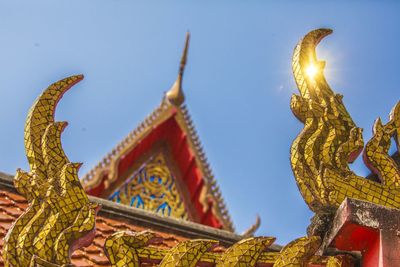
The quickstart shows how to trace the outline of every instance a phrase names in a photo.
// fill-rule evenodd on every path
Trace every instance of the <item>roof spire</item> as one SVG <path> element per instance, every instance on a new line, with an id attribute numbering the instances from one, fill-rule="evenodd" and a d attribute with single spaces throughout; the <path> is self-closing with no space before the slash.
<path id="1" fill-rule="evenodd" d="M 186 63 L 187 59 L 187 55 L 189 46 L 190 36 L 190 32 L 187 32 L 186 35 L 185 45 L 181 59 L 178 76 L 175 82 L 171 88 L 166 94 L 166 96 L 170 103 L 176 106 L 179 106 L 183 104 L 184 100 L 184 95 L 182 87 L 182 80 Z"/>

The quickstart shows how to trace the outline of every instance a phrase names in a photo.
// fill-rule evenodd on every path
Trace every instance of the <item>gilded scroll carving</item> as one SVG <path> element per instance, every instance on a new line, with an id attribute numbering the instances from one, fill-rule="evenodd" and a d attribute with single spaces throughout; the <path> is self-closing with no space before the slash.
<path id="1" fill-rule="evenodd" d="M 175 177 L 167 164 L 163 153 L 159 152 L 153 156 L 137 171 L 115 192 L 111 196 L 109 199 L 116 202 L 154 212 L 166 216 L 171 216 L 177 218 L 187 219 L 187 214 L 182 196 L 177 187 Z"/>
<path id="2" fill-rule="evenodd" d="M 280 267 L 293 266 L 308 266 L 308 264 L 312 264 L 320 266 L 339 267 L 352 266 L 347 264 L 351 262 L 351 258 L 344 256 L 316 256 L 315 254 L 321 243 L 320 237 L 306 237 L 300 238 L 290 243 L 279 252 L 267 251 L 276 239 L 272 237 L 255 237 L 244 239 L 234 244 L 230 247 L 223 251 L 213 249 L 218 245 L 218 241 L 201 239 L 189 240 L 181 242 L 171 249 L 162 249 L 151 245 L 160 240 L 156 240 L 156 235 L 147 231 L 134 233 L 128 232 L 119 232 L 112 235 L 106 240 L 104 249 L 113 267 L 121 266 L 136 267 L 140 266 L 145 263 L 154 266 L 213 266 L 217 267 L 228 266 L 246 266 L 250 267 L 261 266 L 276 266 Z"/>

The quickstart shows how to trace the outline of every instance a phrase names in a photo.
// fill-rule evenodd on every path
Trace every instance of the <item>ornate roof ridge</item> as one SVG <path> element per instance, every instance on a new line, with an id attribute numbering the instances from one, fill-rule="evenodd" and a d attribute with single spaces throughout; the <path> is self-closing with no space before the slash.
<path id="1" fill-rule="evenodd" d="M 216 211 L 218 216 L 222 219 L 225 227 L 234 233 L 235 229 L 225 202 L 212 170 L 200 141 L 199 135 L 198 135 L 186 105 L 181 105 L 180 110 L 186 123 L 188 127 L 188 136 L 191 140 L 194 146 L 195 152 L 200 164 L 200 166 L 204 173 L 204 179 L 206 180 L 208 188 L 211 194 L 210 195 L 215 201 L 216 206 L 214 210 Z"/>

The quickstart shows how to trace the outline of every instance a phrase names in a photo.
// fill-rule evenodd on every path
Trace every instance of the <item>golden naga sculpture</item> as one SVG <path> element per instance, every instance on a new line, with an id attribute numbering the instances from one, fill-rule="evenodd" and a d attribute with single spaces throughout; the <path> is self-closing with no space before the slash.
<path id="1" fill-rule="evenodd" d="M 106 239 L 104 249 L 112 267 L 124 266 L 131 267 L 138 267 L 146 263 L 164 267 L 180 266 L 184 267 L 207 266 L 221 267 L 226 266 L 245 266 L 249 267 L 262 266 L 272 266 L 276 267 L 317 265 L 319 266 L 336 267 L 347 266 L 352 261 L 351 257 L 342 255 L 334 256 L 319 256 L 315 255 L 321 243 L 320 237 L 305 237 L 297 239 L 286 246 L 279 252 L 274 252 L 268 251 L 268 247 L 274 242 L 275 238 L 271 237 L 254 237 L 245 239 L 236 243 L 224 251 L 213 249 L 218 245 L 218 241 L 212 240 L 199 239 L 183 241 L 171 249 L 161 249 L 150 245 L 160 241 L 153 232 L 146 231 L 134 233 L 128 231 L 115 233 Z"/>
<path id="2" fill-rule="evenodd" d="M 9 230 L 5 238 L 5 244 L 3 254 L 5 265 L 10 267 L 41 266 L 65 266 L 71 264 L 70 256 L 73 251 L 83 246 L 89 245 L 94 238 L 95 230 L 95 216 L 99 205 L 90 203 L 88 198 L 79 181 L 78 174 L 81 163 L 71 163 L 66 156 L 61 145 L 61 134 L 67 124 L 66 122 L 54 122 L 54 116 L 55 108 L 64 93 L 83 78 L 83 75 L 69 77 L 53 84 L 44 91 L 36 101 L 29 112 L 25 126 L 24 138 L 26 153 L 31 171 L 27 172 L 18 169 L 14 181 L 15 188 L 29 201 L 29 205 L 25 212 L 18 218 Z"/>
<path id="3" fill-rule="evenodd" d="M 342 96 L 333 92 L 325 80 L 323 73 L 325 62 L 317 61 L 315 49 L 321 39 L 333 31 L 328 29 L 317 29 L 309 33 L 299 42 L 294 51 L 292 66 L 295 79 L 301 95 L 293 95 L 291 102 L 291 108 L 294 114 L 305 126 L 291 146 L 291 165 L 299 188 L 306 202 L 312 210 L 318 214 L 328 213 L 337 208 L 346 197 L 358 199 L 393 208 L 400 208 L 400 168 L 388 153 L 391 143 L 391 138 L 395 139 L 399 151 L 400 137 L 400 102 L 394 107 L 386 124 L 382 123 L 381 119 L 376 119 L 373 130 L 373 136 L 365 147 L 362 135 L 362 129 L 357 127 L 342 102 Z M 379 176 L 380 182 L 376 182 L 357 175 L 349 169 L 348 164 L 354 161 L 361 152 L 365 148 L 363 154 L 364 161 L 370 170 Z"/>

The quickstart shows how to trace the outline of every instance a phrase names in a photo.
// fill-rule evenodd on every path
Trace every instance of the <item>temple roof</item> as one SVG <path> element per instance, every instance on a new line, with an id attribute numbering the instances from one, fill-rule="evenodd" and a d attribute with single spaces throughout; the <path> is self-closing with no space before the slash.
<path id="1" fill-rule="evenodd" d="M 172 157 L 181 181 L 181 191 L 185 191 L 186 204 L 190 203 L 192 209 L 197 210 L 196 214 L 189 214 L 189 220 L 229 231 L 235 231 L 226 206 L 207 159 L 187 108 L 184 104 L 184 97 L 182 87 L 182 81 L 187 55 L 189 35 L 187 35 L 185 47 L 182 57 L 177 80 L 163 98 L 160 105 L 135 129 L 131 132 L 109 153 L 92 169 L 82 178 L 82 184 L 88 194 L 100 197 L 107 198 L 127 179 L 127 173 L 132 171 L 132 164 L 136 164 L 136 168 L 152 155 L 160 150 L 160 143 L 166 143 L 167 153 Z"/>
<path id="2" fill-rule="evenodd" d="M 215 249 L 225 250 L 224 246 L 229 246 L 237 242 L 244 237 L 227 231 L 221 230 L 187 221 L 180 220 L 168 217 L 164 217 L 151 212 L 119 204 L 106 200 L 94 197 L 90 197 L 90 202 L 101 204 L 102 207 L 97 216 L 96 221 L 96 235 L 94 240 L 90 246 L 81 249 L 74 252 L 72 256 L 72 263 L 78 266 L 111 266 L 103 250 L 105 239 L 115 232 L 128 230 L 134 232 L 139 232 L 150 228 L 157 236 L 161 237 L 160 242 L 152 245 L 161 248 L 168 249 L 173 247 L 182 241 L 194 238 L 214 239 L 220 241 L 221 247 Z M 3 239 L 11 225 L 22 213 L 26 208 L 28 203 L 14 188 L 12 176 L 0 172 L 0 255 L 3 248 Z M 271 245 L 268 251 L 280 251 L 282 246 L 276 245 Z M 4 265 L 3 258 L 0 256 L 0 266 Z"/>

